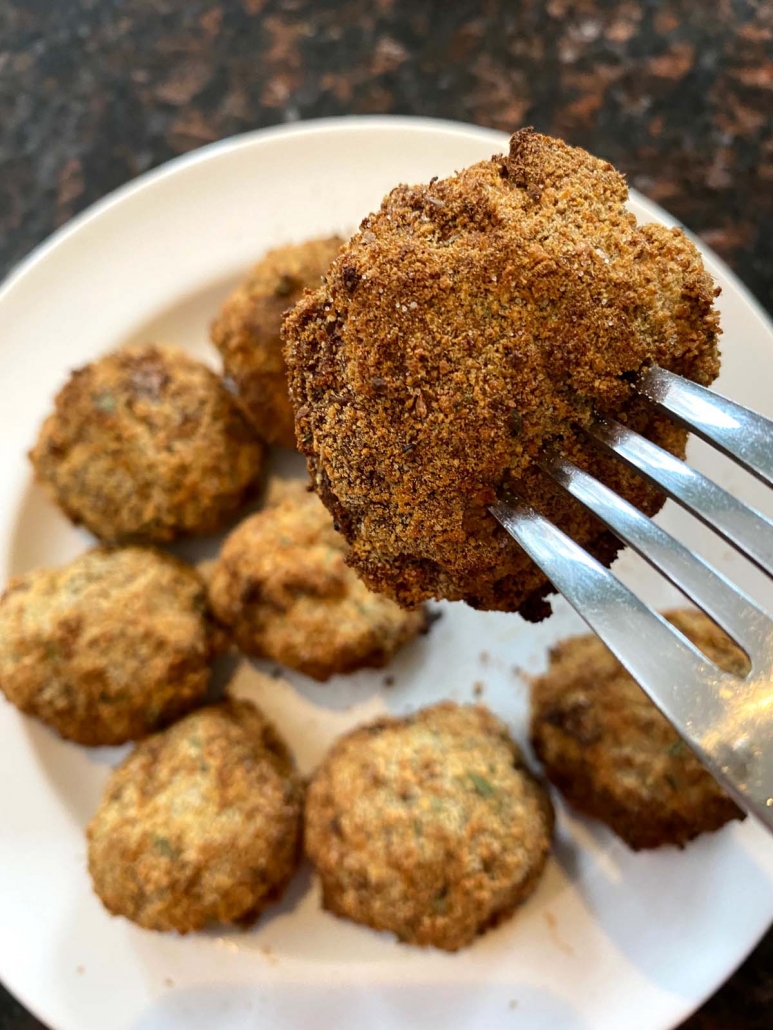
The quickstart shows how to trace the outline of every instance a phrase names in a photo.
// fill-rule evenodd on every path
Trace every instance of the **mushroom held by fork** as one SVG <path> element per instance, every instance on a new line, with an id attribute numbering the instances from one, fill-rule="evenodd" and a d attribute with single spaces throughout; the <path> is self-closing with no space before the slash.
<path id="1" fill-rule="evenodd" d="M 537 460 L 552 446 L 651 516 L 663 505 L 660 490 L 588 442 L 585 430 L 597 415 L 614 419 L 680 457 L 687 433 L 633 390 L 639 372 L 655 365 L 707 386 L 718 373 L 716 290 L 695 246 L 677 229 L 638 224 L 626 208 L 626 181 L 609 163 L 528 129 L 514 134 L 509 152 L 427 185 L 397 187 L 341 251 L 321 288 L 304 296 L 284 321 L 285 348 L 299 444 L 306 454 L 315 487 L 351 545 L 350 562 L 368 585 L 411 607 L 430 597 L 465 600 L 478 608 L 517 611 L 536 621 L 549 613 L 547 577 L 491 517 L 488 506 L 511 493 L 532 504 L 607 565 L 621 544 L 607 529 L 545 474 Z"/>

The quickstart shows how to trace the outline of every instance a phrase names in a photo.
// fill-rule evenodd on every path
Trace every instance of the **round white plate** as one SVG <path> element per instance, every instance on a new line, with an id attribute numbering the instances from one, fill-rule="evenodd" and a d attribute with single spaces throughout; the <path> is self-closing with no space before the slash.
<path id="1" fill-rule="evenodd" d="M 83 832 L 117 752 L 81 749 L 56 737 L 3 702 L 0 711 L 0 978 L 30 1008 L 57 1030 L 167 1030 L 358 1027 L 399 1030 L 437 1025 L 468 1030 L 520 1027 L 530 1030 L 657 1030 L 676 1025 L 717 987 L 754 945 L 773 917 L 773 842 L 750 820 L 699 840 L 684 850 L 634 855 L 602 827 L 560 811 L 555 855 L 536 894 L 509 922 L 456 956 L 412 948 L 324 913 L 307 870 L 294 882 L 286 899 L 250 932 L 222 931 L 184 937 L 149 933 L 105 913 L 89 888 Z M 69 559 L 87 544 L 34 488 L 25 456 L 55 391 L 71 368 L 132 339 L 164 339 L 213 358 L 207 343 L 207 324 L 236 278 L 270 245 L 353 229 L 395 183 L 442 176 L 505 147 L 504 136 L 470 127 L 421 120 L 368 118 L 319 122 L 254 134 L 206 148 L 140 179 L 89 210 L 30 257 L 0 292 L 0 577 Z M 448 605 L 430 634 L 405 650 L 388 672 L 361 673 L 321 686 L 291 675 L 292 686 L 259 675 L 246 660 L 235 669 L 235 689 L 262 704 L 285 734 L 306 773 L 339 733 L 384 711 L 400 712 L 445 697 L 472 701 L 476 682 L 483 685 L 483 697 L 523 741 L 527 706 L 526 674 L 543 667 L 547 646 L 582 624 L 561 602 L 553 618 L 535 628 L 515 617 Z M 720 284 L 726 350 L 720 390 L 772 415 L 773 332 L 756 305 L 723 265 L 707 253 L 707 263 Z M 661 519 L 756 594 L 770 588 L 739 558 L 669 506 Z M 700 447 L 691 456 L 732 489 L 764 506 L 768 499 L 741 473 Z M 658 605 L 677 600 L 665 585 L 626 554 L 616 568 Z M 643 220 L 670 219 L 638 196 L 631 207 Z M 299 473 L 299 461 L 287 454 L 282 467 Z"/>

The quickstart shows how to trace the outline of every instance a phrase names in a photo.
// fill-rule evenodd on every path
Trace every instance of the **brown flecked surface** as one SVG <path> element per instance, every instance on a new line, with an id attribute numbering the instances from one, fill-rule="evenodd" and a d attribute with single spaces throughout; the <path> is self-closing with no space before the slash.
<path id="1" fill-rule="evenodd" d="M 123 348 L 74 371 L 55 398 L 53 411 L 44 421 L 30 456 L 37 480 L 70 520 L 106 542 L 166 542 L 181 536 L 210 534 L 226 527 L 255 486 L 263 465 L 264 448 L 244 418 L 231 395 L 214 372 L 181 349 L 149 344 Z"/>
<path id="2" fill-rule="evenodd" d="M 607 824 L 635 851 L 669 845 L 682 847 L 698 835 L 716 830 L 743 815 L 642 690 L 595 634 L 565 639 L 551 650 L 549 670 L 533 683 L 531 693 L 531 740 L 548 778 L 574 808 Z M 701 611 L 677 610 L 665 614 L 669 620 L 719 666 L 735 674 L 745 674 L 749 665 L 745 656 Z"/>
<path id="3" fill-rule="evenodd" d="M 290 752 L 274 728 L 250 701 L 231 699 L 203 708 L 139 744 L 109 776 L 99 808 L 87 828 L 88 864 L 94 890 L 110 914 L 123 916 L 148 929 L 186 933 L 213 923 L 253 923 L 266 906 L 280 898 L 300 860 L 303 787 Z"/>
<path id="4" fill-rule="evenodd" d="M 536 889 L 550 851 L 554 813 L 546 790 L 527 768 L 505 725 L 482 706 L 461 706 L 445 701 L 400 719 L 386 718 L 358 728 L 337 741 L 310 781 L 305 810 L 304 840 L 306 851 L 320 877 L 324 907 L 343 918 L 395 934 L 401 942 L 455 951 L 472 943 L 479 934 L 509 917 Z"/>
<path id="5" fill-rule="evenodd" d="M 511 137 L 509 152 L 430 184 L 397 186 L 341 250 L 318 291 L 306 294 L 284 319 L 283 334 L 299 446 L 307 458 L 313 484 L 352 547 L 347 560 L 369 585 L 409 607 L 431 597 L 465 601 L 477 608 L 516 611 L 536 621 L 550 610 L 542 599 L 550 588 L 546 578 L 487 511 L 496 500 L 517 494 L 607 563 L 614 556 L 616 544 L 600 524 L 542 473 L 537 460 L 552 446 L 650 515 L 664 502 L 658 491 L 589 444 L 584 430 L 597 413 L 620 420 L 681 457 L 686 434 L 640 399 L 629 379 L 653 362 L 707 386 L 719 371 L 714 282 L 682 230 L 638 224 L 625 208 L 626 182 L 610 164 L 557 140 L 523 128 Z"/>
<path id="6" fill-rule="evenodd" d="M 529 3 L 492 0 L 439 5 L 431 0 L 319 0 L 125 0 L 119 7 L 104 0 L 80 0 L 71 4 L 10 0 L 0 6 L 0 160 L 0 272 L 7 270 L 55 227 L 122 182 L 175 155 L 232 133 L 300 118 L 375 111 L 447 117 L 510 130 L 527 122 L 613 161 L 634 186 L 660 202 L 717 250 L 766 305 L 773 304 L 773 131 L 770 116 L 773 76 L 773 14 L 769 4 L 744 0 L 708 4 L 703 0 L 668 0 L 646 5 L 626 0 L 535 0 Z M 730 982 L 685 1025 L 684 1030 L 769 1030 L 773 995 L 773 937 L 771 933 Z M 0 1030 L 39 1030 L 41 1024 L 0 987 Z"/>
<path id="7" fill-rule="evenodd" d="M 211 339 L 222 356 L 224 373 L 234 385 L 238 402 L 245 416 L 263 441 L 295 448 L 294 414 L 288 397 L 287 372 L 282 350 L 280 330 L 284 312 L 296 303 L 306 288 L 317 288 L 343 241 L 339 236 L 293 244 L 271 250 L 259 261 L 225 302 L 211 329 Z"/>
<path id="8" fill-rule="evenodd" d="M 209 686 L 211 661 L 226 644 L 208 609 L 206 586 L 197 570 L 162 552 L 147 548 L 94 548 L 60 569 L 38 569 L 12 580 L 0 596 L 0 691 L 24 713 L 39 718 L 65 738 L 87 745 L 115 745 L 145 736 L 167 725 L 201 702 Z"/>
<path id="9" fill-rule="evenodd" d="M 236 644 L 247 654 L 269 657 L 320 681 L 365 667 L 384 667 L 399 649 L 429 627 L 424 610 L 406 611 L 385 595 L 373 593 L 345 563 L 346 543 L 319 499 L 300 481 L 272 481 L 264 509 L 246 518 L 227 538 L 210 577 L 209 594 L 214 613 L 231 631 Z"/>

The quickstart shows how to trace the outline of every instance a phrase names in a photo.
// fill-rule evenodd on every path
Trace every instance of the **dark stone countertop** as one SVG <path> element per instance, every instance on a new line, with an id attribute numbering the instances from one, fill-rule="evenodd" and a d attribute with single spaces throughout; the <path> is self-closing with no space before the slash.
<path id="1" fill-rule="evenodd" d="M 440 4 L 430 0 L 116 0 L 2 0 L 0 18 L 0 275 L 76 212 L 130 178 L 182 152 L 235 133 L 280 122 L 351 113 L 407 113 L 468 121 L 507 130 L 529 123 L 612 160 L 638 189 L 662 204 L 710 244 L 735 269 L 764 305 L 773 310 L 773 5 L 767 0 L 462 0 Z M 767 1030 L 773 1023 L 773 935 L 769 935 L 744 966 L 683 1030 Z M 31 1030 L 41 1025 L 5 994 L 0 994 L 0 1030 Z"/>

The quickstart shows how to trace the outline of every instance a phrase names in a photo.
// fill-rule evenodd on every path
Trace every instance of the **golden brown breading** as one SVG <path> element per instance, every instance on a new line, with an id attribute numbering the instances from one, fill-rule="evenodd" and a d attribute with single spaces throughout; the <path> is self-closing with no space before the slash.
<path id="1" fill-rule="evenodd" d="M 210 580 L 210 600 L 217 617 L 231 629 L 238 645 L 245 653 L 269 657 L 318 680 L 364 667 L 382 667 L 400 647 L 427 627 L 424 611 L 405 611 L 388 598 L 371 592 L 345 564 L 346 544 L 321 502 L 298 481 L 275 481 L 269 492 L 267 508 L 249 517 L 228 536 Z"/>
<path id="2" fill-rule="evenodd" d="M 553 811 L 546 791 L 528 771 L 504 724 L 480 706 L 461 707 L 446 701 L 402 719 L 385 718 L 354 731 L 337 742 L 309 783 L 305 813 L 305 846 L 321 878 L 324 906 L 336 914 L 377 929 L 393 931 L 401 941 L 453 951 L 472 943 L 479 934 L 504 919 L 533 892 L 543 871 L 552 841 Z"/>
<path id="3" fill-rule="evenodd" d="M 281 247 L 269 251 L 225 302 L 211 329 L 212 341 L 222 355 L 225 374 L 233 381 L 242 410 L 257 432 L 267 442 L 295 448 L 294 414 L 288 397 L 287 374 L 280 336 L 282 316 L 302 295 L 305 288 L 317 288 L 344 240 L 335 236 Z"/>
<path id="4" fill-rule="evenodd" d="M 744 816 L 637 684 L 596 636 L 588 635 L 565 640 L 552 650 L 549 671 L 535 681 L 532 691 L 531 741 L 549 779 L 575 808 L 608 824 L 634 851 L 669 844 L 681 846 L 701 833 L 714 831 L 732 819 Z M 667 612 L 666 617 L 714 661 L 731 672 L 746 673 L 746 657 L 703 613 L 687 610 Z"/>
<path id="5" fill-rule="evenodd" d="M 12 580 L 0 598 L 0 690 L 24 713 L 38 717 L 64 737 L 88 745 L 114 745 L 149 734 L 188 711 L 201 700 L 209 685 L 211 661 L 224 641 L 208 611 L 206 587 L 196 570 L 169 556 L 147 548 L 129 547 L 121 549 L 96 548 L 60 569 L 40 569 Z"/>
<path id="6" fill-rule="evenodd" d="M 551 444 L 651 515 L 662 505 L 662 496 L 642 479 L 594 449 L 578 426 L 588 425 L 594 411 L 614 416 L 681 456 L 686 434 L 634 395 L 629 379 L 653 361 L 706 385 L 718 374 L 716 291 L 695 247 L 680 230 L 636 223 L 625 207 L 627 184 L 612 166 L 560 141 L 524 129 L 513 136 L 509 152 L 427 186 L 398 186 L 341 251 L 320 289 L 303 297 L 284 322 L 290 389 L 297 412 L 297 433 L 317 490 L 352 546 L 350 561 L 369 585 L 411 605 L 432 596 L 464 600 L 478 608 L 518 610 L 531 619 L 546 615 L 547 580 L 487 512 L 489 504 L 513 491 L 531 502 L 607 563 L 619 546 L 601 525 L 541 474 L 534 459 Z"/>
<path id="7" fill-rule="evenodd" d="M 75 372 L 56 397 L 54 413 L 46 419 L 30 457 L 40 482 L 69 518 L 105 541 L 165 542 L 181 535 L 214 533 L 230 521 L 261 472 L 263 449 L 215 373 L 182 351 L 166 346 L 147 345 L 130 347 L 106 356 Z"/>
<path id="8" fill-rule="evenodd" d="M 211 923 L 249 923 L 282 894 L 299 861 L 303 790 L 290 753 L 271 725 L 251 703 L 231 700 L 196 711 L 166 731 L 143 741 L 110 776 L 99 808 L 88 828 L 88 865 L 95 891 L 111 914 L 122 915 L 148 929 L 190 932 Z"/>

